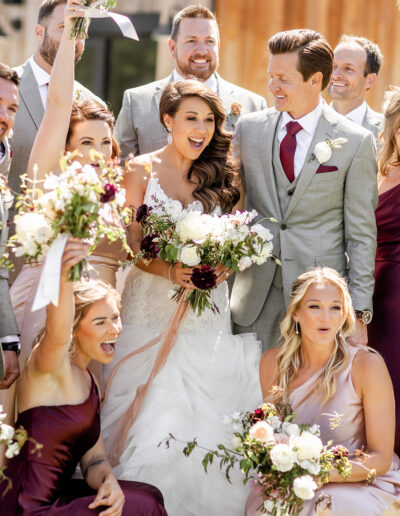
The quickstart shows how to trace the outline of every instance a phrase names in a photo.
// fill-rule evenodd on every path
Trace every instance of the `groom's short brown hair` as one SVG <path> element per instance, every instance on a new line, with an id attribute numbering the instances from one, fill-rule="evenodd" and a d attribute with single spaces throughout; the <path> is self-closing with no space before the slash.
<path id="1" fill-rule="evenodd" d="M 274 55 L 288 53 L 297 52 L 298 56 L 298 70 L 302 75 L 305 82 L 316 72 L 321 72 L 323 76 L 322 83 L 322 91 L 329 83 L 333 65 L 333 53 L 332 49 L 324 36 L 317 32 L 310 29 L 296 29 L 287 31 L 280 32 L 271 37 L 268 42 L 270 53 Z"/>
<path id="2" fill-rule="evenodd" d="M 171 33 L 170 38 L 176 41 L 179 30 L 180 22 L 185 18 L 202 18 L 211 20 L 217 23 L 215 15 L 206 7 L 202 5 L 198 4 L 199 5 L 190 5 L 179 11 L 175 16 L 173 20 Z"/>

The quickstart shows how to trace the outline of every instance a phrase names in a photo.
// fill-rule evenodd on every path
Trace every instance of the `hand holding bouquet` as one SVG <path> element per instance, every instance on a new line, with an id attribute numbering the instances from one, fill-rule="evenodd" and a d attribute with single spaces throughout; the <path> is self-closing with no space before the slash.
<path id="1" fill-rule="evenodd" d="M 74 18 L 71 34 L 71 38 L 83 39 L 87 37 L 86 27 L 87 21 L 85 17 Z M 83 6 L 86 7 L 98 8 L 101 11 L 107 11 L 112 8 L 116 7 L 116 0 L 83 0 Z"/>
<path id="2" fill-rule="evenodd" d="M 351 474 L 352 467 L 348 450 L 342 446 L 332 446 L 331 441 L 324 446 L 319 436 L 319 425 L 297 424 L 293 422 L 295 414 L 288 405 L 275 405 L 265 402 L 261 407 L 251 412 L 238 413 L 230 417 L 224 416 L 224 424 L 232 424 L 235 431 L 232 440 L 232 450 L 220 443 L 217 450 L 209 450 L 204 457 L 203 464 L 205 472 L 214 459 L 219 460 L 221 469 L 225 471 L 227 480 L 230 481 L 230 470 L 238 463 L 244 476 L 243 482 L 247 483 L 249 479 L 254 481 L 264 501 L 259 509 L 262 513 L 276 516 L 295 515 L 301 511 L 305 500 L 311 500 L 314 496 L 319 484 L 328 483 L 330 471 L 335 468 L 343 478 L 348 478 Z M 187 457 L 199 445 L 195 439 L 185 445 L 183 452 Z M 171 435 L 165 442 L 167 446 L 174 437 Z M 363 452 L 359 452 L 354 455 L 359 458 Z"/>
<path id="3" fill-rule="evenodd" d="M 61 175 L 49 174 L 43 184 L 44 194 L 34 179 L 32 189 L 27 189 L 17 203 L 18 212 L 15 217 L 16 233 L 10 240 L 15 254 L 36 261 L 46 256 L 51 246 L 59 235 L 69 235 L 83 240 L 90 245 L 89 255 L 102 237 L 106 235 L 110 242 L 120 239 L 125 249 L 129 252 L 122 223 L 130 220 L 130 211 L 124 207 L 125 199 L 125 190 L 121 187 L 122 171 L 118 166 L 108 166 L 97 153 L 93 151 L 92 162 L 98 162 L 98 167 L 83 165 L 73 159 L 76 154 L 66 155 L 61 161 Z M 87 273 L 87 263 L 83 261 L 73 267 L 70 272 L 70 281 L 76 281 Z M 110 226 L 105 223 L 102 216 L 107 213 L 109 219 L 120 221 L 121 225 Z"/>
<path id="4" fill-rule="evenodd" d="M 172 265 L 182 263 L 184 267 L 193 268 L 189 279 L 195 288 L 188 294 L 187 299 L 193 309 L 199 316 L 207 308 L 219 310 L 211 299 L 211 292 L 218 284 L 218 275 L 224 270 L 242 271 L 254 264 L 263 264 L 272 254 L 272 234 L 261 224 L 250 225 L 251 221 L 257 216 L 257 212 L 238 212 L 234 214 L 216 215 L 205 214 L 198 211 L 180 210 L 175 213 L 169 212 L 155 199 L 157 211 L 146 205 L 140 206 L 136 213 L 136 221 L 140 223 L 143 236 L 140 252 L 136 255 L 136 259 L 150 260 L 158 256 Z M 184 289 L 180 287 L 172 297 L 178 301 Z"/>

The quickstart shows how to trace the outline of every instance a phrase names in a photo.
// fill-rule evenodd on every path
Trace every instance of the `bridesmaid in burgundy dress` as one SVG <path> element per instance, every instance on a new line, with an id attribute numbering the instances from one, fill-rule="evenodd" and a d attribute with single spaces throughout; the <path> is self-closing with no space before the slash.
<path id="1" fill-rule="evenodd" d="M 374 317 L 368 329 L 368 341 L 369 345 L 379 351 L 385 359 L 394 387 L 396 403 L 396 451 L 400 452 L 400 319 L 399 314 L 400 292 L 400 88 L 393 88 L 385 95 L 384 110 L 383 146 L 378 156 L 379 173 L 378 178 L 379 203 L 376 212 L 377 234 L 377 247 L 375 277 L 375 289 L 373 301 L 374 307 Z"/>
<path id="2" fill-rule="evenodd" d="M 102 282 L 93 280 L 74 285 L 67 280 L 69 269 L 87 255 L 87 248 L 79 239 L 69 239 L 64 252 L 61 273 L 60 297 L 58 307 L 51 305 L 47 308 L 46 327 L 17 383 L 17 398 L 20 411 L 16 426 L 22 425 L 31 437 L 43 445 L 41 453 L 30 453 L 32 444 L 25 445 L 20 454 L 11 460 L 5 472 L 12 481 L 12 489 L 1 499 L 1 495 L 5 488 L 5 483 L 0 484 L 0 512 L 2 516 L 92 516 L 98 514 L 105 516 L 166 516 L 162 495 L 156 487 L 140 482 L 117 481 L 106 458 L 100 431 L 100 422 L 98 389 L 92 376 L 87 369 L 90 360 L 95 359 L 104 364 L 112 362 L 116 340 L 121 330 L 119 311 L 119 296 L 113 288 Z M 84 480 L 71 479 L 79 461 Z"/>

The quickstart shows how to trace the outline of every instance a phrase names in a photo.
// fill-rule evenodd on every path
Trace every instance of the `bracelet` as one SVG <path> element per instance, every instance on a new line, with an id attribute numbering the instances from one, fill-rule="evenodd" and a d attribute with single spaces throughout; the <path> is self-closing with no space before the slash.
<path id="1" fill-rule="evenodd" d="M 17 357 L 20 353 L 21 347 L 21 345 L 19 341 L 16 341 L 12 342 L 5 342 L 1 343 L 2 349 L 4 351 L 14 351 L 17 355 Z"/>
<path id="2" fill-rule="evenodd" d="M 170 282 L 174 283 L 172 279 L 171 278 L 171 270 L 174 266 L 174 264 L 172 264 L 169 266 L 168 273 L 168 278 Z"/>

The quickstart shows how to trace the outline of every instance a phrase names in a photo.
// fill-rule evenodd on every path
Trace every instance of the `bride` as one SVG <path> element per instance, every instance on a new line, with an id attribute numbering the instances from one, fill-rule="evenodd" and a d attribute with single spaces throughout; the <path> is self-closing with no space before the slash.
<path id="1" fill-rule="evenodd" d="M 110 377 L 112 366 L 106 368 L 105 375 L 111 378 L 102 411 L 102 427 L 107 449 L 115 451 L 123 432 L 128 431 L 115 471 L 118 478 L 144 481 L 148 479 L 163 492 L 168 513 L 173 516 L 243 515 L 247 493 L 238 476 L 232 487 L 216 467 L 205 474 L 201 462 L 201 452 L 186 458 L 179 443 L 168 448 L 157 445 L 170 434 L 184 441 L 197 437 L 200 444 L 211 448 L 221 442 L 231 445 L 231 429 L 222 423 L 223 416 L 258 406 L 262 399 L 257 379 L 260 345 L 253 334 L 231 335 L 227 279 L 231 272 L 220 265 L 218 269 L 218 286 L 213 292 L 213 299 L 220 312 L 205 311 L 200 318 L 190 310 L 180 327 L 177 339 L 162 369 L 154 378 L 132 425 L 118 425 L 135 397 L 136 389 L 147 382 L 158 352 L 159 345 L 153 345 L 121 362 L 116 372 Z M 234 211 L 243 207 L 237 170 L 230 156 L 231 136 L 223 130 L 225 114 L 219 97 L 200 82 L 190 80 L 169 84 L 163 92 L 160 103 L 160 118 L 169 135 L 169 144 L 162 149 L 135 159 L 126 177 L 127 203 L 136 208 L 144 203 L 156 210 L 159 203 L 169 211 L 195 210 L 218 214 Z M 194 288 L 190 278 L 192 270 L 176 263 L 173 267 L 157 258 L 149 264 L 141 263 L 132 268 L 126 281 L 122 299 L 123 330 L 116 348 L 115 364 L 162 333 L 176 310 L 177 304 L 169 298 L 175 285 Z M 139 249 L 142 237 L 139 224 L 133 221 L 129 228 L 130 244 L 135 252 Z"/>

